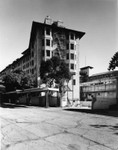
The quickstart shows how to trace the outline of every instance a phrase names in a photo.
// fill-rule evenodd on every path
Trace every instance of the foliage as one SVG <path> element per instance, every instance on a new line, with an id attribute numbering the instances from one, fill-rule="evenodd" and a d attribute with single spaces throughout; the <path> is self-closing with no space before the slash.
<path id="1" fill-rule="evenodd" d="M 69 81 L 71 79 L 71 75 L 68 67 L 64 60 L 60 59 L 61 58 L 54 56 L 56 57 L 53 57 L 50 59 L 46 61 L 42 61 L 40 69 L 40 76 L 43 82 L 47 84 L 47 86 L 51 87 L 52 83 L 54 82 L 58 84 L 60 88 L 61 91 L 61 88 L 64 84 L 65 81 Z"/>
<path id="2" fill-rule="evenodd" d="M 88 80 L 88 76 L 86 72 L 84 72 L 80 71 L 80 82 L 82 83 L 83 82 L 87 82 Z"/>
<path id="3" fill-rule="evenodd" d="M 13 70 L 8 73 L 4 75 L 3 80 L 4 84 L 6 88 L 7 93 L 9 91 L 13 91 L 17 89 L 24 89 L 29 88 L 33 86 L 34 86 L 33 80 L 32 80 L 31 76 L 26 74 L 24 71 L 20 70 L 19 70 L 18 70 L 13 71 Z"/>
<path id="4" fill-rule="evenodd" d="M 109 65 L 108 70 L 110 70 L 108 71 L 113 70 L 117 67 L 118 67 L 118 52 L 116 52 L 111 59 L 110 63 L 109 61 Z"/>

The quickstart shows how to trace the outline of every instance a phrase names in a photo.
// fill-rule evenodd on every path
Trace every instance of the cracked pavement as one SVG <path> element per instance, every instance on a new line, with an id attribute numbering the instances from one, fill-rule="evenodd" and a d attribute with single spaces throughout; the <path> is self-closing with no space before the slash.
<path id="1" fill-rule="evenodd" d="M 20 107 L 8 108 L 10 107 L 4 108 L 0 107 L 0 124 L 1 128 L 0 137 L 1 142 L 0 143 L 1 150 L 22 150 L 20 149 L 29 150 L 85 150 L 118 150 L 118 117 L 98 114 L 79 111 L 68 111 L 61 108 L 47 108 L 35 107 L 32 106 L 28 107 Z"/>

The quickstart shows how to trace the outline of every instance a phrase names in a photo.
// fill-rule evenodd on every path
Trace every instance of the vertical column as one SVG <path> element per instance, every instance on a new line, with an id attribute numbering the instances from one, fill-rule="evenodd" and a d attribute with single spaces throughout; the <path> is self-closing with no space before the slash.
<path id="1" fill-rule="evenodd" d="M 80 71 L 80 65 L 79 56 L 80 58 L 79 54 L 80 56 L 79 51 L 79 39 L 76 39 L 76 73 L 74 77 L 74 78 L 76 81 L 75 85 L 76 84 L 74 87 L 74 90 L 76 94 L 75 96 L 78 100 L 79 103 L 80 99 L 80 73 L 79 75 Z"/>
<path id="2" fill-rule="evenodd" d="M 47 109 L 49 106 L 49 91 L 47 90 L 45 94 L 46 107 Z"/>
<path id="3" fill-rule="evenodd" d="M 74 99 L 74 90 L 73 79 L 74 79 L 73 76 L 75 75 L 72 75 L 72 102 Z"/>

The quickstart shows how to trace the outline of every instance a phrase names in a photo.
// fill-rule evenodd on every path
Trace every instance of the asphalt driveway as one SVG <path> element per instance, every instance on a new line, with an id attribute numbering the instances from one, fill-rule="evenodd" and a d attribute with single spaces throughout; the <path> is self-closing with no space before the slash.
<path id="1" fill-rule="evenodd" d="M 118 150 L 118 117 L 117 113 L 101 112 L 92 112 L 89 110 L 73 110 L 69 109 L 67 110 L 60 108 L 45 108 L 29 106 L 25 106 L 21 105 L 22 106 L 12 105 L 5 105 L 2 107 L 0 107 L 0 116 L 1 130 L 0 135 L 1 143 L 1 150 L 58 150 Z"/>

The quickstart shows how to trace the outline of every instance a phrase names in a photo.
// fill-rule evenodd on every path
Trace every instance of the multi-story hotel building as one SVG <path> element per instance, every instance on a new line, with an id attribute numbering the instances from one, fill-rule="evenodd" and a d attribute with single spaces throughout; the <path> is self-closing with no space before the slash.
<path id="1" fill-rule="evenodd" d="M 71 92 L 68 92 L 68 97 L 71 99 L 79 99 L 79 40 L 83 37 L 85 33 L 83 32 L 77 31 L 70 29 L 64 27 L 62 22 L 60 21 L 55 21 L 54 23 L 50 17 L 46 17 L 44 21 L 44 23 L 34 22 L 32 24 L 31 34 L 30 36 L 29 47 L 21 54 L 23 54 L 21 58 L 19 58 L 16 60 L 11 64 L 4 69 L 0 74 L 2 76 L 3 73 L 8 71 L 12 69 L 16 70 L 17 69 L 21 69 L 31 75 L 38 80 L 40 76 L 40 69 L 41 61 L 49 59 L 53 56 L 58 54 L 58 56 L 65 60 L 70 70 L 73 74 L 72 80 L 70 81 L 68 85 Z"/>

